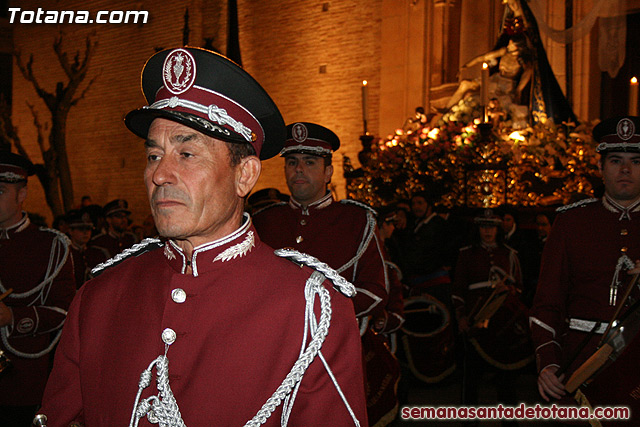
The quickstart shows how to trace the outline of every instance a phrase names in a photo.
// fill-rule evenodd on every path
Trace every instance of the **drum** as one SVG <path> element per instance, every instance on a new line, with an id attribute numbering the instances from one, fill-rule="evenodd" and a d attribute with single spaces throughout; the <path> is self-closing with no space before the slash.
<path id="1" fill-rule="evenodd" d="M 490 364 L 500 369 L 507 370 L 514 370 L 522 368 L 534 360 L 534 350 L 528 325 L 529 317 L 528 309 L 516 294 L 509 292 L 499 295 L 501 305 L 492 307 L 490 316 L 470 329 L 468 333 L 469 340 L 481 357 Z"/>
<path id="2" fill-rule="evenodd" d="M 398 410 L 398 383 L 400 379 L 400 367 L 397 359 L 391 352 L 384 336 L 367 329 L 361 338 L 362 342 L 363 363 L 365 371 L 365 385 L 369 426 L 376 427 L 386 426 L 395 420 Z"/>
<path id="3" fill-rule="evenodd" d="M 402 334 L 401 340 L 402 344 L 399 349 L 399 357 L 403 357 L 413 375 L 418 379 L 427 383 L 438 383 L 455 371 L 455 338 L 450 311 L 444 304 L 434 297 L 426 295 L 411 297 L 405 300 L 404 309 L 405 321 L 401 330 Z"/>

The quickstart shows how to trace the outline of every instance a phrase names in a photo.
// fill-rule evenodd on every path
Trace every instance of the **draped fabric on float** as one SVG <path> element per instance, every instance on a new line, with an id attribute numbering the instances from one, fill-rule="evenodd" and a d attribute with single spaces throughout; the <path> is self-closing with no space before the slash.
<path id="1" fill-rule="evenodd" d="M 576 117 L 568 101 L 559 85 L 548 60 L 546 52 L 541 40 L 537 22 L 526 1 L 519 1 L 525 20 L 525 29 L 524 34 L 530 47 L 534 50 L 533 66 L 534 70 L 529 102 L 532 119 L 533 123 L 543 122 L 548 119 L 557 124 L 567 121 L 578 122 Z M 506 47 L 513 33 L 505 30 L 505 24 L 514 19 L 512 10 L 506 6 L 503 30 L 493 50 Z"/>

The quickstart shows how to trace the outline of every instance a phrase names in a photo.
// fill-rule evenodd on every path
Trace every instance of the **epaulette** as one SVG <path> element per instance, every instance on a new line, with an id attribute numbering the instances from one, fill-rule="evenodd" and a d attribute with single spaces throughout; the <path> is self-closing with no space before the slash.
<path id="1" fill-rule="evenodd" d="M 354 285 L 339 274 L 338 272 L 316 258 L 312 256 L 295 250 L 290 248 L 282 248 L 274 251 L 275 255 L 289 260 L 298 265 L 305 265 L 323 274 L 328 279 L 332 281 L 334 288 L 342 294 L 350 298 L 354 297 L 356 294 L 356 290 Z"/>
<path id="2" fill-rule="evenodd" d="M 124 250 L 110 259 L 98 265 L 91 270 L 91 275 L 95 277 L 102 273 L 107 268 L 114 266 L 131 257 L 136 257 L 163 246 L 163 244 L 161 240 L 157 238 L 145 238 L 142 242 L 135 244 L 131 247 Z"/>
<path id="3" fill-rule="evenodd" d="M 350 204 L 358 206 L 367 210 L 372 213 L 376 218 L 377 216 L 377 211 L 367 204 L 356 200 L 350 199 L 344 199 L 340 200 L 340 203 L 346 204 Z"/>
<path id="4" fill-rule="evenodd" d="M 42 231 L 49 232 L 55 235 L 64 245 L 68 247 L 71 246 L 71 242 L 68 236 L 64 233 L 58 230 L 46 227 L 40 227 L 39 230 Z"/>
<path id="5" fill-rule="evenodd" d="M 277 206 L 281 206 L 288 205 L 288 202 L 282 201 L 280 202 L 276 202 L 272 204 L 262 207 L 251 213 L 251 216 L 254 216 L 265 211 L 269 209 Z"/>
<path id="6" fill-rule="evenodd" d="M 556 209 L 556 212 L 565 212 L 571 209 L 578 207 L 586 206 L 588 204 L 599 201 L 601 199 L 595 198 L 589 198 L 587 199 L 579 200 L 579 201 L 566 205 L 560 207 Z"/>

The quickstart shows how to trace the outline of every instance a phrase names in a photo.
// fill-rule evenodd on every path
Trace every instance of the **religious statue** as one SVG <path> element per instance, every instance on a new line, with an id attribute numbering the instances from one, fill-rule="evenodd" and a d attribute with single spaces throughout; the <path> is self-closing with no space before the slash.
<path id="1" fill-rule="evenodd" d="M 489 99 L 497 99 L 502 109 L 510 117 L 512 128 L 522 128 L 528 125 L 551 120 L 557 124 L 567 121 L 578 122 L 552 71 L 540 38 L 536 21 L 525 0 L 508 0 L 503 20 L 502 33 L 493 49 L 472 59 L 462 66 L 463 70 L 481 63 L 488 63 L 490 75 L 488 83 Z M 463 80 L 447 104 L 449 111 L 475 91 L 479 91 L 480 85 L 477 81 Z M 447 122 L 448 111 L 443 118 Z"/>

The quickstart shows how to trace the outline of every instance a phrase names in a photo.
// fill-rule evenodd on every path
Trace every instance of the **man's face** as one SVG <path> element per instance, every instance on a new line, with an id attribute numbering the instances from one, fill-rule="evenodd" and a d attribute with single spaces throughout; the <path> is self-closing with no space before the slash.
<path id="1" fill-rule="evenodd" d="M 78 227 L 70 227 L 69 232 L 70 237 L 73 243 L 78 246 L 82 247 L 86 245 L 89 241 L 91 237 L 91 226 L 80 226 Z"/>
<path id="2" fill-rule="evenodd" d="M 111 228 L 116 232 L 121 233 L 125 231 L 128 227 L 128 223 L 127 214 L 124 212 L 117 212 L 107 216 L 107 221 Z"/>
<path id="3" fill-rule="evenodd" d="M 22 217 L 22 206 L 27 194 L 27 188 L 22 184 L 0 182 L 0 228 L 7 228 L 19 222 Z"/>
<path id="4" fill-rule="evenodd" d="M 506 213 L 508 214 L 504 214 L 502 221 L 502 225 L 504 232 L 510 232 L 515 224 L 515 219 L 513 215 Z"/>
<path id="5" fill-rule="evenodd" d="M 483 243 L 488 244 L 492 244 L 496 242 L 497 232 L 497 226 L 493 225 L 482 225 L 479 227 L 480 237 Z"/>
<path id="6" fill-rule="evenodd" d="M 411 207 L 412 211 L 416 218 L 421 218 L 425 216 L 427 212 L 428 208 L 428 204 L 424 198 L 420 196 L 412 197 L 411 203 Z"/>
<path id="7" fill-rule="evenodd" d="M 619 152 L 607 153 L 605 160 L 600 159 L 599 166 L 603 179 L 606 193 L 615 201 L 623 206 L 627 206 L 640 197 L 640 153 Z"/>
<path id="8" fill-rule="evenodd" d="M 250 191 L 242 173 L 243 165 L 248 162 L 244 158 L 238 166 L 231 166 L 229 150 L 225 142 L 207 136 L 199 132 L 175 122 L 164 119 L 155 119 L 150 127 L 146 144 L 147 163 L 144 174 L 147 191 L 156 227 L 160 235 L 180 241 L 187 241 L 194 247 L 223 237 L 233 232 L 240 226 L 242 214 L 243 198 Z M 257 163 L 256 181 L 260 171 L 259 161 L 253 155 L 252 164 Z"/>
<path id="9" fill-rule="evenodd" d="M 294 153 L 285 156 L 285 176 L 288 187 L 294 199 L 305 206 L 318 200 L 326 194 L 326 186 L 330 182 L 333 171 L 332 164 L 325 167 L 324 158 L 312 155 L 299 153 Z"/>
<path id="10" fill-rule="evenodd" d="M 550 232 L 551 226 L 548 216 L 540 214 L 536 216 L 536 226 L 538 237 L 542 239 L 547 238 Z"/>

